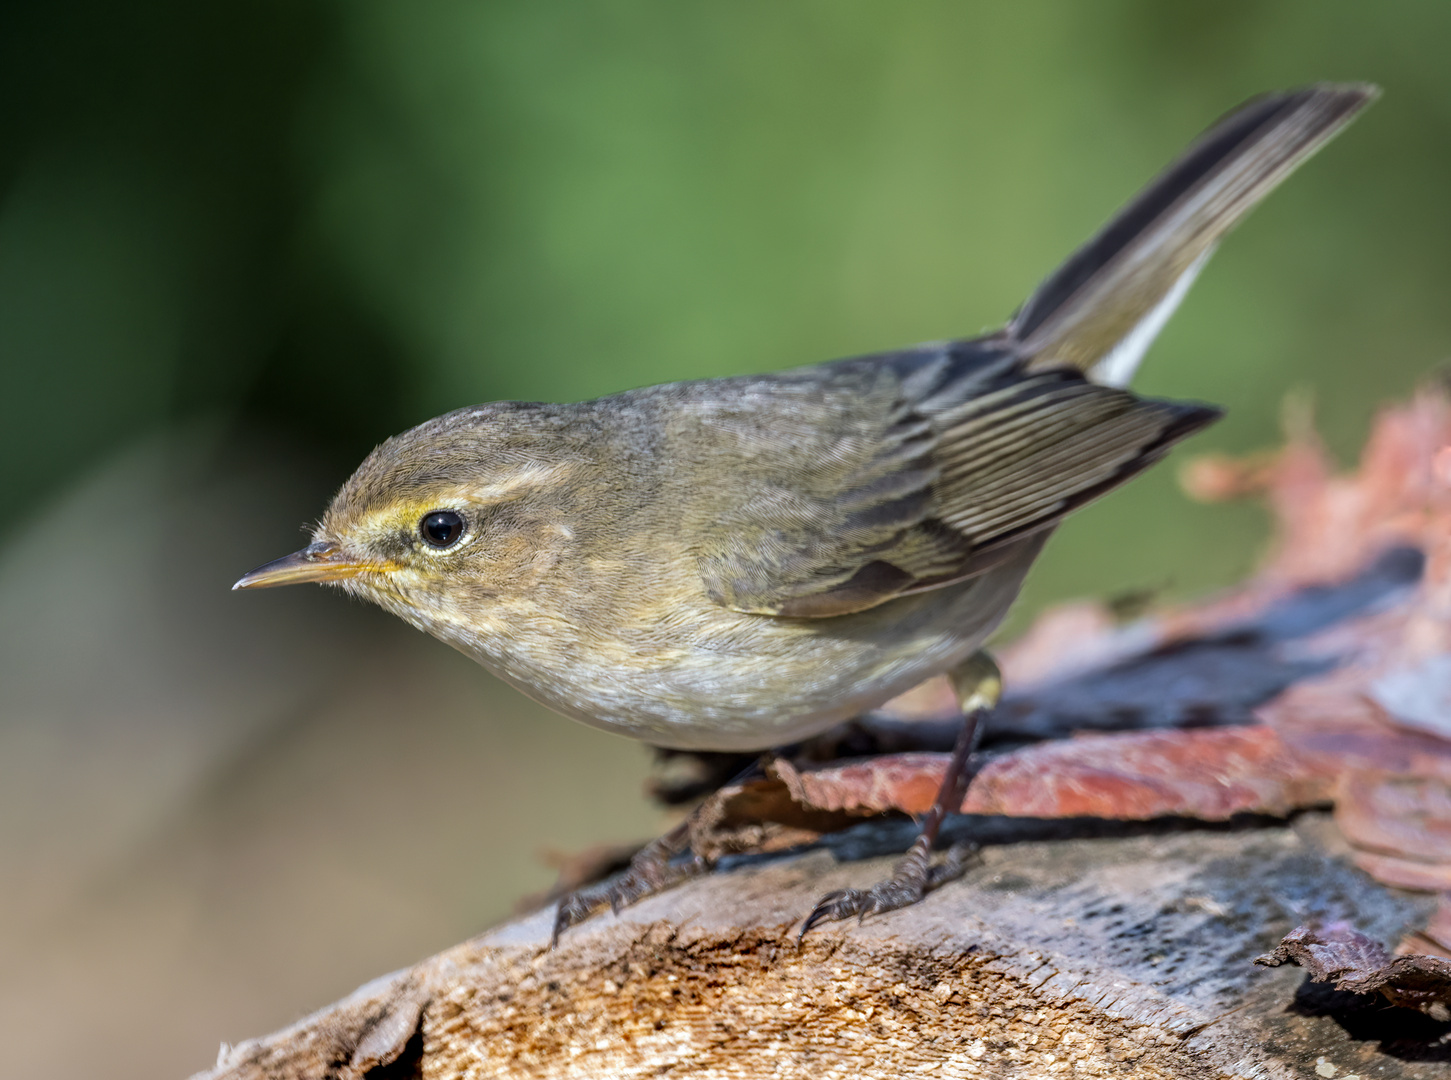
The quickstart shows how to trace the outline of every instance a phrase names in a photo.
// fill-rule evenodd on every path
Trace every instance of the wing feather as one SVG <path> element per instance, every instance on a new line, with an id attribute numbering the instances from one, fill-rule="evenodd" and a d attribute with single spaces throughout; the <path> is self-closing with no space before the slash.
<path id="1" fill-rule="evenodd" d="M 1001 342 L 989 339 L 823 366 L 811 374 L 822 382 L 815 400 L 850 410 L 864 400 L 877 402 L 880 428 L 873 433 L 856 411 L 837 423 L 851 438 L 822 436 L 815 448 L 803 445 L 801 425 L 791 424 L 792 446 L 761 440 L 750 468 L 738 470 L 749 490 L 710 527 L 697 564 L 709 595 L 724 606 L 751 613 L 819 618 L 859 611 L 905 594 L 961 580 L 992 565 L 985 555 L 1022 534 L 1051 526 L 1068 511 L 1126 479 L 1159 458 L 1169 445 L 1218 416 L 1206 407 L 1142 399 L 1127 391 L 1096 385 L 1071 369 L 1032 372 L 1009 356 L 1005 364 Z M 837 391 L 855 385 L 856 394 Z"/>

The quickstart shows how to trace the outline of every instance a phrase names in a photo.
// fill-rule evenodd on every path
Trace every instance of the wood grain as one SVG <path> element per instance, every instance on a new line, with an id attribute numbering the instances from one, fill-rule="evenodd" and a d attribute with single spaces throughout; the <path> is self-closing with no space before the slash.
<path id="1" fill-rule="evenodd" d="M 285 1032 L 228 1050 L 206 1080 L 347 1077 L 637 1077 L 675 1075 L 724 1078 L 960 1076 L 1309 1077 L 1323 1060 L 1347 1074 L 1390 1078 L 1440 1075 L 1451 1053 L 1428 1035 L 1394 1056 L 1348 1034 L 1333 1008 L 1295 1007 L 1303 972 L 1254 968 L 1251 961 L 1307 916 L 1354 917 L 1365 931 L 1389 941 L 1425 921 L 1430 904 L 1377 885 L 1345 862 L 1325 817 L 1310 814 L 1291 826 L 1206 829 L 1141 828 L 1142 835 L 1093 836 L 1105 828 L 1093 823 L 1015 824 L 989 819 L 964 822 L 994 841 L 965 880 L 941 889 L 918 908 L 813 934 L 798 949 L 793 924 L 823 889 L 869 883 L 884 872 L 888 860 L 838 861 L 904 841 L 903 829 L 868 823 L 805 855 L 750 861 L 575 930 L 551 953 L 547 948 L 549 911 L 512 923 L 375 983 Z"/>

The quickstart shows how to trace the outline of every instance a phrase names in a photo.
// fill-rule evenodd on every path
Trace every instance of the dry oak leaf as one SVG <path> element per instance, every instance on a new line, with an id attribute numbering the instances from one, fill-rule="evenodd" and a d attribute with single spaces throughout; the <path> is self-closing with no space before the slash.
<path id="1" fill-rule="evenodd" d="M 1451 1020 L 1451 961 L 1425 955 L 1392 956 L 1383 945 L 1344 923 L 1333 923 L 1321 928 L 1297 927 L 1270 953 L 1255 958 L 1254 964 L 1274 967 L 1289 962 L 1305 969 L 1313 982 L 1333 982 L 1336 989 L 1356 993 L 1379 993 L 1396 1006 L 1418 1009 L 1440 1022 Z"/>

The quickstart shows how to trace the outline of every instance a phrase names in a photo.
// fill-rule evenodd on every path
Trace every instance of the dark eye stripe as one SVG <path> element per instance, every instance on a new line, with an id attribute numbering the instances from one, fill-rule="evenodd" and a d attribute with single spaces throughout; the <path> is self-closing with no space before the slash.
<path id="1" fill-rule="evenodd" d="M 448 510 L 436 510 L 425 515 L 420 523 L 419 530 L 422 537 L 430 546 L 440 549 L 449 547 L 458 541 L 464 530 L 464 521 L 458 513 Z"/>

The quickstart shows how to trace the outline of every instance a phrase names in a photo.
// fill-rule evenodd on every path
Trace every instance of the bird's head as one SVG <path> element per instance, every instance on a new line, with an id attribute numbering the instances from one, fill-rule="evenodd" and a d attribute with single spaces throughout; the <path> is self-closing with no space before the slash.
<path id="1" fill-rule="evenodd" d="M 256 568 L 236 582 L 233 589 L 254 589 L 308 582 L 336 584 L 447 640 L 487 635 L 499 601 L 526 595 L 550 572 L 570 538 L 566 517 L 565 479 L 580 463 L 551 438 L 554 426 L 545 408 L 502 402 L 445 415 L 391 438 L 375 449 L 342 486 L 313 532 L 310 545 Z"/>

